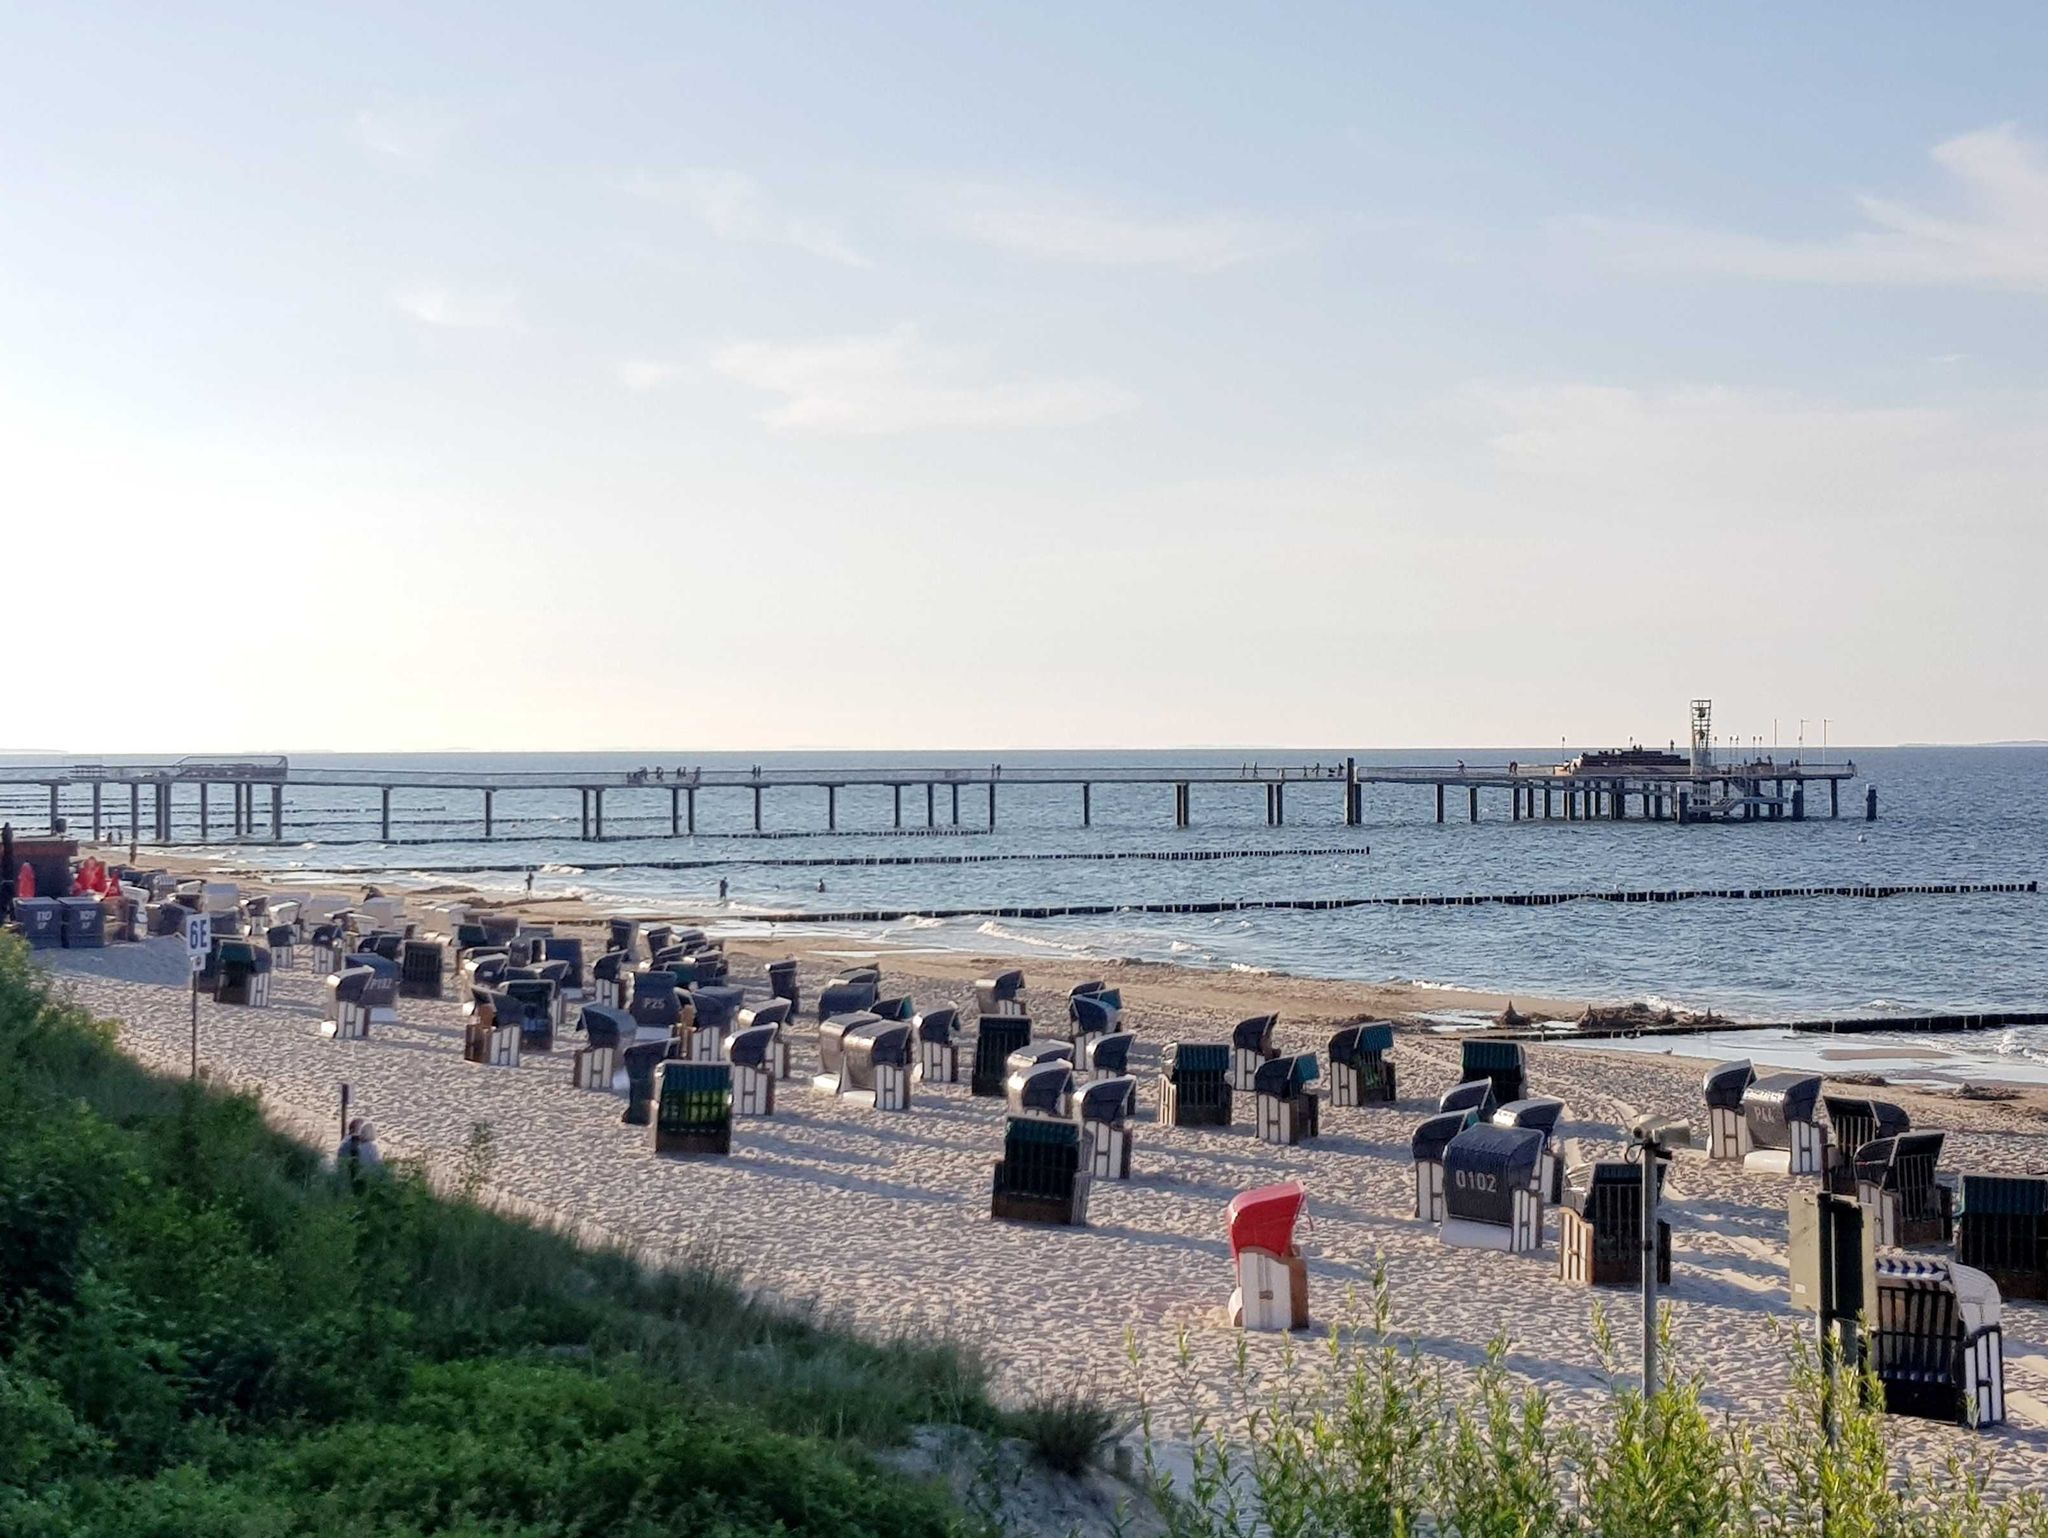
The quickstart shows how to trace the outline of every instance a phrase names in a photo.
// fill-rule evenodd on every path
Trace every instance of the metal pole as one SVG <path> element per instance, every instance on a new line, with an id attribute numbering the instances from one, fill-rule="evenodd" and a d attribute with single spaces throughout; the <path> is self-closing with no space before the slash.
<path id="1" fill-rule="evenodd" d="M 345 1140 L 348 1134 L 349 1113 L 351 1098 L 351 1089 L 349 1083 L 343 1082 L 340 1085 L 340 1126 L 341 1136 Z"/>
<path id="2" fill-rule="evenodd" d="M 1638 1143 L 1641 1160 L 1641 1220 L 1639 1240 L 1641 1250 L 1642 1340 L 1642 1393 L 1646 1403 L 1654 1397 L 1657 1387 L 1657 1182 L 1658 1148 L 1653 1138 Z"/>
<path id="3" fill-rule="evenodd" d="M 199 1013 L 198 1002 L 199 996 L 198 973 L 195 968 L 190 979 L 190 1008 L 191 1012 L 189 1077 L 196 1080 L 199 1036 Z"/>

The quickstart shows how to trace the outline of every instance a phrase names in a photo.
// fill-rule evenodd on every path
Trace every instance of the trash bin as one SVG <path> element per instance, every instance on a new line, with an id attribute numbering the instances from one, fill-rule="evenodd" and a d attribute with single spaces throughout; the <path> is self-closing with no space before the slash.
<path id="1" fill-rule="evenodd" d="M 1445 1244 L 1461 1247 L 1485 1248 L 1521 1253 L 1539 1249 L 1543 1242 L 1543 1200 L 1535 1185 L 1545 1144 L 1544 1134 L 1532 1128 L 1505 1128 L 1482 1123 L 1458 1133 L 1443 1152 L 1444 1216 L 1439 1235 Z"/>
<path id="2" fill-rule="evenodd" d="M 1328 1053 L 1331 1064 L 1331 1104 L 1337 1108 L 1356 1108 L 1371 1104 L 1392 1104 L 1397 1098 L 1395 1086 L 1395 1066 L 1389 1055 L 1393 1045 L 1393 1028 L 1390 1022 L 1361 1022 L 1340 1028 L 1329 1040 Z"/>
<path id="3" fill-rule="evenodd" d="M 1022 997 L 1025 985 L 1022 970 L 1010 969 L 997 973 L 994 977 L 977 980 L 974 985 L 979 1015 L 1025 1015 Z"/>
<path id="4" fill-rule="evenodd" d="M 917 1076 L 927 1083 L 954 1083 L 958 1081 L 958 1011 L 950 1007 L 941 1007 L 921 1012 L 910 1021 L 915 1047 Z"/>
<path id="5" fill-rule="evenodd" d="M 1313 1053 L 1275 1057 L 1262 1063 L 1254 1075 L 1253 1090 L 1255 1133 L 1259 1140 L 1280 1146 L 1292 1146 L 1305 1139 L 1314 1139 L 1319 1132 L 1318 1100 L 1310 1086 L 1318 1076 L 1318 1066 Z"/>
<path id="6" fill-rule="evenodd" d="M 47 897 L 16 899 L 13 912 L 25 940 L 32 949 L 58 949 L 63 943 L 63 910 L 58 899 Z M 182 917 L 178 927 L 182 931 Z"/>
<path id="7" fill-rule="evenodd" d="M 1305 1201 L 1305 1189 L 1299 1182 L 1289 1181 L 1242 1192 L 1227 1204 L 1225 1216 L 1236 1281 L 1229 1305 L 1232 1324 L 1253 1330 L 1278 1331 L 1306 1328 L 1309 1322 L 1305 1260 L 1294 1240 L 1294 1230 Z"/>
<path id="8" fill-rule="evenodd" d="M 1020 1064 L 1009 1073 L 1006 1080 L 1006 1097 L 1011 1118 L 1037 1118 L 1064 1121 L 1072 1119 L 1074 1079 L 1071 1064 L 1061 1058 Z M 1010 1062 L 1017 1063 L 1018 1059 L 1014 1054 Z"/>
<path id="9" fill-rule="evenodd" d="M 1031 1022 L 1028 1016 L 983 1014 L 978 1022 L 973 1064 L 970 1076 L 970 1093 L 975 1096 L 997 1096 L 1006 1093 L 1007 1059 L 1031 1040 Z"/>
<path id="10" fill-rule="evenodd" d="M 1169 1043 L 1161 1053 L 1159 1120 L 1164 1124 L 1179 1127 L 1211 1125 L 1228 1126 L 1231 1120 L 1232 1094 L 1229 1078 L 1232 1047 L 1228 1044 Z"/>
<path id="11" fill-rule="evenodd" d="M 576 1050 L 572 1059 L 572 1085 L 579 1089 L 610 1092 L 619 1064 L 619 1055 L 624 1045 L 635 1042 L 638 1028 L 626 1012 L 610 1005 L 584 1004 L 579 1013 L 579 1025 L 585 1037 L 585 1044 Z"/>
<path id="12" fill-rule="evenodd" d="M 1451 1141 L 1475 1122 L 1477 1113 L 1469 1109 L 1438 1113 L 1422 1122 L 1411 1137 L 1415 1191 L 1414 1216 L 1426 1222 L 1440 1223 L 1444 1215 L 1444 1154 Z"/>
<path id="13" fill-rule="evenodd" d="M 1740 1160 L 1750 1152 L 1746 1120 L 1743 1111 L 1743 1097 L 1755 1074 L 1751 1062 L 1745 1059 L 1719 1065 L 1709 1070 L 1704 1079 L 1704 1099 L 1709 1112 L 1709 1159 L 1722 1161 Z"/>
<path id="14" fill-rule="evenodd" d="M 734 1111 L 736 1115 L 767 1116 L 774 1112 L 774 1091 L 782 1049 L 779 1023 L 743 1025 L 728 1036 L 724 1045 L 725 1058 L 732 1068 Z"/>
<path id="15" fill-rule="evenodd" d="M 1099 1078 L 1079 1088 L 1075 1106 L 1076 1117 L 1082 1128 L 1084 1158 L 1093 1179 L 1129 1179 L 1131 1146 L 1128 1124 L 1136 1109 L 1136 1080 L 1128 1076 Z"/>
<path id="16" fill-rule="evenodd" d="M 62 917 L 63 945 L 68 948 L 102 948 L 105 943 L 105 927 L 106 911 L 101 899 L 95 896 L 72 896 L 58 899 Z"/>
<path id="17" fill-rule="evenodd" d="M 911 1026 L 901 1022 L 873 1018 L 847 1031 L 842 1039 L 841 1099 L 886 1111 L 907 1111 L 910 1107 L 911 1068 L 913 1059 Z"/>
<path id="18" fill-rule="evenodd" d="M 1824 1166 L 1824 1137 L 1815 1119 L 1822 1083 L 1820 1076 L 1793 1072 L 1780 1072 L 1756 1077 L 1742 1097 L 1750 1151 L 1743 1161 L 1746 1169 L 1801 1176 L 1822 1174 Z"/>

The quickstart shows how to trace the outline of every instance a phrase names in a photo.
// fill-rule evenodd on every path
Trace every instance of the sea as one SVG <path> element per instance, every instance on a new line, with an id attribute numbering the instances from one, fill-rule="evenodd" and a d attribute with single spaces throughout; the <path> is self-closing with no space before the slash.
<path id="1" fill-rule="evenodd" d="M 1341 754 L 1311 751 L 950 753 L 293 755 L 293 768 L 504 774 L 664 770 L 663 781 L 606 792 L 604 842 L 582 841 L 574 789 L 500 789 L 493 841 L 483 843 L 476 793 L 406 788 L 393 797 L 393 842 L 381 842 L 376 791 L 290 787 L 283 845 L 212 843 L 209 851 L 260 870 L 360 881 L 462 881 L 489 891 L 536 894 L 714 914 L 732 935 L 774 932 L 765 915 L 801 911 L 951 909 L 965 916 L 803 927 L 806 940 L 1112 959 L 1707 1009 L 1744 1021 L 2048 1007 L 2048 894 L 1516 905 L 1402 906 L 1025 919 L 990 916 L 996 908 L 1327 898 L 2039 881 L 2048 877 L 2048 745 L 1830 749 L 1828 762 L 1855 764 L 1836 820 L 1817 785 L 1805 820 L 1699 825 L 1511 820 L 1504 792 L 1483 792 L 1479 822 L 1453 790 L 1440 825 L 1428 785 L 1367 788 L 1364 826 L 1343 826 L 1341 781 L 1312 779 L 1288 786 L 1285 827 L 1267 827 L 1260 783 L 1194 785 L 1189 828 L 1175 828 L 1170 787 L 1096 782 L 1086 829 L 1077 787 L 1002 783 L 992 829 L 983 788 L 963 785 L 956 829 L 949 786 L 939 783 L 936 830 L 927 833 L 922 786 L 907 787 L 899 834 L 887 785 L 840 789 L 836 833 L 828 833 L 822 789 L 770 788 L 755 837 L 750 790 L 712 787 L 697 793 L 697 836 L 669 837 L 669 776 L 679 769 L 781 771 L 916 766 L 941 780 L 946 770 L 1107 769 L 1339 765 Z M 1433 749 L 1357 754 L 1361 766 L 1555 761 L 1557 749 Z M 2048 1077 L 2048 1029 L 2021 1028 L 1963 1054 L 1995 1052 L 2013 1077 Z M 39 826 L 47 801 L 29 788 L 0 799 L 0 813 Z M 1189 860 L 1112 858 L 1171 852 L 1216 856 Z M 1867 787 L 1877 787 L 1878 819 L 1864 820 Z M 216 793 L 215 838 L 227 811 Z"/>

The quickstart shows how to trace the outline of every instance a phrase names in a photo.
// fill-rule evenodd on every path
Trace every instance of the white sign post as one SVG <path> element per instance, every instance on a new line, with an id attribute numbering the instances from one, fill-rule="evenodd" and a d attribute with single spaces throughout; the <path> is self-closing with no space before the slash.
<path id="1" fill-rule="evenodd" d="M 196 1079 L 197 1069 L 199 1024 L 198 1017 L 199 977 L 211 949 L 211 918 L 206 912 L 193 912 L 186 915 L 184 931 L 191 975 L 191 1038 L 189 1076 Z"/>

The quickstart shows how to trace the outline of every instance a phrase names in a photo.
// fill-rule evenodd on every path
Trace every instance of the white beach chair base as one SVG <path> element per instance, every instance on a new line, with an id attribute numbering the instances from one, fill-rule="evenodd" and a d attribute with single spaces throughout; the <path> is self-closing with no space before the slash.
<path id="1" fill-rule="evenodd" d="M 791 1076 L 790 1045 L 778 1035 L 769 1054 L 769 1069 L 777 1080 L 786 1080 Z"/>
<path id="2" fill-rule="evenodd" d="M 522 1032 L 517 1024 L 496 1025 L 492 1032 L 488 1062 L 489 1066 L 519 1067 L 522 1056 Z"/>
<path id="3" fill-rule="evenodd" d="M 1245 1329 L 1278 1332 L 1308 1327 L 1306 1272 L 1305 1261 L 1300 1255 L 1278 1256 L 1263 1250 L 1248 1247 L 1236 1257 L 1237 1285 L 1230 1298 L 1231 1323 Z"/>
<path id="4" fill-rule="evenodd" d="M 1415 1203 L 1414 1214 L 1416 1218 L 1432 1224 L 1444 1221 L 1444 1168 L 1439 1160 L 1417 1160 L 1414 1165 Z"/>
<path id="5" fill-rule="evenodd" d="M 1746 1118 L 1739 1108 L 1716 1107 L 1709 1110 L 1708 1155 L 1712 1161 L 1740 1161 L 1751 1152 Z"/>
<path id="6" fill-rule="evenodd" d="M 1248 1095 L 1253 1093 L 1256 1071 L 1268 1059 L 1258 1052 L 1233 1046 L 1227 1080 L 1234 1092 Z"/>
<path id="7" fill-rule="evenodd" d="M 1096 1179 L 1126 1180 L 1130 1178 L 1131 1144 L 1128 1129 L 1106 1122 L 1090 1122 L 1083 1125 L 1083 1137 L 1086 1144 L 1091 1176 Z"/>
<path id="8" fill-rule="evenodd" d="M 880 1111 L 907 1112 L 911 1105 L 911 1073 L 906 1067 L 880 1066 L 875 1069 L 875 1088 L 871 1090 L 840 1090 L 839 1098 L 850 1104 L 868 1106 Z"/>
<path id="9" fill-rule="evenodd" d="M 337 1018 L 323 1020 L 320 1028 L 323 1036 L 338 1040 L 364 1040 L 368 1035 L 369 1013 L 357 1004 L 342 1004 L 337 1007 Z"/>
<path id="10" fill-rule="evenodd" d="M 1087 1082 L 1094 1076 L 1080 1067 L 1086 1060 L 1086 1050 L 1088 1046 L 1102 1038 L 1105 1032 L 1088 1031 L 1076 1033 L 1072 1038 L 1073 1061 L 1076 1066 L 1076 1078 L 1078 1082 Z"/>
<path id="11" fill-rule="evenodd" d="M 623 982 L 600 980 L 595 983 L 594 1002 L 602 1006 L 614 1008 L 625 1008 L 630 985 Z"/>
<path id="12" fill-rule="evenodd" d="M 1816 1123 L 1794 1123 L 1790 1128 L 1792 1146 L 1789 1150 L 1773 1149 L 1754 1149 L 1743 1158 L 1744 1169 L 1760 1172 L 1799 1176 L 1819 1176 L 1824 1169 L 1825 1140 L 1822 1130 Z"/>
<path id="13" fill-rule="evenodd" d="M 1260 1141 L 1279 1146 L 1294 1146 L 1305 1138 L 1315 1136 L 1310 1129 L 1311 1120 L 1302 1101 L 1282 1099 L 1272 1095 L 1254 1095 L 1255 1133 Z"/>
<path id="14" fill-rule="evenodd" d="M 1444 1244 L 1455 1247 L 1490 1249 L 1513 1253 L 1527 1253 L 1540 1250 L 1543 1243 L 1543 1203 L 1535 1193 L 1524 1190 L 1513 1192 L 1512 1221 L 1504 1226 L 1445 1216 L 1440 1227 L 1440 1238 Z"/>
<path id="15" fill-rule="evenodd" d="M 954 1045 L 926 1041 L 919 1044 L 918 1074 L 925 1083 L 958 1083 L 958 1051 Z"/>
<path id="16" fill-rule="evenodd" d="M 1332 1063 L 1330 1072 L 1331 1076 L 1330 1101 L 1333 1108 L 1351 1109 L 1361 1106 L 1359 1076 L 1355 1068 L 1347 1063 Z"/>
<path id="17" fill-rule="evenodd" d="M 610 1093 L 617 1070 L 617 1049 L 610 1047 L 586 1047 L 575 1050 L 572 1060 L 572 1084 L 577 1089 Z"/>
<path id="18" fill-rule="evenodd" d="M 273 967 L 279 970 L 292 970 L 296 964 L 296 946 L 292 945 L 272 946 Z"/>
<path id="19" fill-rule="evenodd" d="M 733 1070 L 733 1110 L 735 1115 L 766 1117 L 773 1114 L 775 1081 L 774 1075 L 766 1070 L 749 1066 L 735 1066 Z"/>
<path id="20" fill-rule="evenodd" d="M 683 1036 L 683 1060 L 693 1063 L 716 1063 L 724 1061 L 724 1045 L 721 1033 L 715 1029 L 700 1027 L 691 1027 Z"/>

